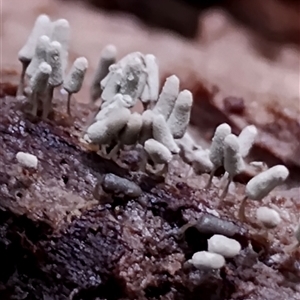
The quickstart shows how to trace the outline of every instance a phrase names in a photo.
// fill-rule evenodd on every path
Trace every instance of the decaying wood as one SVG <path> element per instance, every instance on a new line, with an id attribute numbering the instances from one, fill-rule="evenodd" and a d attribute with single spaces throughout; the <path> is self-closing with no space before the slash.
<path id="1" fill-rule="evenodd" d="M 217 200 L 217 186 L 207 191 L 201 188 L 207 179 L 206 175 L 190 178 L 189 186 L 176 175 L 176 167 L 172 168 L 170 182 L 165 184 L 157 178 L 150 178 L 139 172 L 131 172 L 84 149 L 78 140 L 82 116 L 87 114 L 87 106 L 77 106 L 77 118 L 72 126 L 63 121 L 65 117 L 55 111 L 55 119 L 47 122 L 32 118 L 25 113 L 27 103 L 8 96 L 0 99 L 0 145 L 0 258 L 1 262 L 0 277 L 0 299 L 199 299 L 199 294 L 206 299 L 239 299 L 243 297 L 267 300 L 269 294 L 276 295 L 276 299 L 299 299 L 300 295 L 296 288 L 300 278 L 299 262 L 300 258 L 299 250 L 289 254 L 283 253 L 283 245 L 293 243 L 293 235 L 285 231 L 296 223 L 295 208 L 299 210 L 299 203 L 293 201 L 292 193 L 288 192 L 280 198 L 281 205 L 290 217 L 278 230 L 273 230 L 269 241 L 259 234 L 259 228 L 251 217 L 248 224 L 240 224 L 234 216 L 244 187 L 238 184 L 234 193 L 221 203 Z M 208 217 L 212 214 L 219 213 L 225 225 L 233 222 L 239 230 L 237 238 L 243 243 L 243 250 L 239 256 L 227 262 L 225 269 L 218 274 L 183 268 L 185 261 L 196 251 L 205 250 L 211 233 L 202 231 L 196 226 L 189 226 L 181 238 L 178 234 L 182 226 L 204 215 Z M 107 172 L 135 181 L 142 189 L 142 195 L 137 199 L 124 199 L 111 194 L 113 204 L 102 204 L 100 199 L 94 199 L 93 190 L 99 177 Z M 17 165 L 15 154 L 19 151 L 29 152 L 39 157 L 39 167 L 36 173 L 25 172 Z M 125 161 L 135 161 L 129 152 Z M 250 213 L 257 204 L 250 204 Z M 252 243 L 253 250 L 247 246 L 248 242 Z"/>

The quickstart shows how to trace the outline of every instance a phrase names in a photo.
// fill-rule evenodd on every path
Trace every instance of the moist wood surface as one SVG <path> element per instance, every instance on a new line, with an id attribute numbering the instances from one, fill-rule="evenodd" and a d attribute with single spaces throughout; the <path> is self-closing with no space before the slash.
<path id="1" fill-rule="evenodd" d="M 299 209 L 299 203 L 295 201 L 293 191 L 286 191 L 277 201 L 290 217 L 285 219 L 280 229 L 271 231 L 270 240 L 264 238 L 254 220 L 250 218 L 248 224 L 241 224 L 234 218 L 244 186 L 237 184 L 235 193 L 228 196 L 225 202 L 218 203 L 218 189 L 214 187 L 208 191 L 201 188 L 207 179 L 206 175 L 189 178 L 188 184 L 176 175 L 183 166 L 179 163 L 173 167 L 167 184 L 156 178 L 150 178 L 143 174 L 122 169 L 118 165 L 82 148 L 78 141 L 78 129 L 81 125 L 81 118 L 75 120 L 75 126 L 60 125 L 65 116 L 56 114 L 56 121 L 43 122 L 23 114 L 24 104 L 11 97 L 0 98 L 0 139 L 1 143 L 0 160 L 0 258 L 1 262 L 0 279 L 0 299 L 200 299 L 275 299 L 300 299 L 299 287 L 300 273 L 300 255 L 299 250 L 287 255 L 282 248 L 294 242 L 291 228 L 297 223 L 295 210 Z M 237 232 L 235 238 L 242 242 L 243 249 L 240 255 L 228 261 L 225 268 L 219 272 L 204 272 L 183 267 L 194 251 L 207 250 L 207 239 L 213 234 L 200 232 L 194 227 L 188 229 L 180 240 L 178 233 L 179 228 L 194 218 L 218 212 L 224 223 L 236 224 Z M 106 173 L 112 173 L 136 181 L 144 191 L 137 200 L 117 198 L 111 195 L 113 204 L 103 205 L 93 197 L 93 189 L 99 176 Z M 25 174 L 16 163 L 15 154 L 21 150 L 35 154 L 39 160 L 39 168 L 36 174 Z M 82 117 L 87 107 L 77 105 L 77 116 Z M 128 153 L 125 161 L 134 161 L 134 154 Z M 248 215 L 252 213 L 257 204 L 249 204 Z M 251 241 L 253 249 L 246 246 Z M 267 201 L 275 202 L 271 197 Z"/>

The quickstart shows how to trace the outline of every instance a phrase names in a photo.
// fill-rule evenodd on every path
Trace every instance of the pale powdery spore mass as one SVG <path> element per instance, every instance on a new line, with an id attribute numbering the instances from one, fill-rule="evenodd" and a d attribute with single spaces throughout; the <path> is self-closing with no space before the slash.
<path id="1" fill-rule="evenodd" d="M 29 153 L 22 152 L 18 152 L 16 155 L 16 158 L 18 162 L 22 167 L 32 169 L 37 169 L 38 165 L 38 160 L 36 156 Z"/>

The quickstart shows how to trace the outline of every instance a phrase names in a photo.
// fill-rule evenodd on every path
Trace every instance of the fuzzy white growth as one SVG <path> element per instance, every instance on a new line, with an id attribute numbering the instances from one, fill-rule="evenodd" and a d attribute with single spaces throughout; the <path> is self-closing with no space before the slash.
<path id="1" fill-rule="evenodd" d="M 30 87 L 32 94 L 37 93 L 44 93 L 47 87 L 49 77 L 52 71 L 52 70 L 51 66 L 47 63 L 46 62 L 42 62 L 39 66 L 35 73 L 31 78 L 29 82 Z"/>
<path id="2" fill-rule="evenodd" d="M 106 120 L 99 120 L 88 127 L 87 131 L 84 137 L 84 140 L 89 143 L 100 144 L 108 144 L 111 140 L 111 138 L 109 134 L 108 133 L 107 125 L 105 121 Z"/>
<path id="3" fill-rule="evenodd" d="M 198 150 L 202 148 L 196 144 L 194 140 L 188 132 L 186 132 L 182 138 L 175 140 L 180 149 L 180 150 L 179 154 L 181 158 L 186 164 L 191 165 L 194 159 L 194 154 L 195 150 Z"/>
<path id="4" fill-rule="evenodd" d="M 285 166 L 281 165 L 277 165 L 259 174 L 254 177 L 247 183 L 245 192 L 245 196 L 242 201 L 238 214 L 240 220 L 245 222 L 245 210 L 246 202 L 248 198 L 252 200 L 260 200 L 266 196 L 276 187 L 281 184 L 286 180 L 289 175 L 289 171 Z"/>
<path id="5" fill-rule="evenodd" d="M 43 14 L 36 19 L 34 26 L 25 44 L 21 49 L 18 54 L 18 57 L 21 62 L 30 62 L 34 56 L 35 50 L 39 37 L 44 35 L 48 35 L 51 27 L 51 23 L 50 19 L 47 15 Z"/>
<path id="6" fill-rule="evenodd" d="M 54 88 L 62 84 L 63 82 L 63 72 L 61 54 L 61 45 L 58 41 L 54 41 L 50 43 L 47 55 L 47 60 L 51 67 L 52 67 L 52 71 L 49 78 L 48 83 L 47 94 L 44 100 L 43 101 L 43 116 L 42 114 L 43 120 L 47 118 L 51 110 L 53 94 L 54 92 Z"/>
<path id="7" fill-rule="evenodd" d="M 175 104 L 175 102 L 179 93 L 179 82 L 180 84 L 178 77 L 174 75 L 168 77 L 165 82 L 156 104 L 153 110 L 156 114 L 160 114 L 163 115 L 166 120 L 168 119 L 171 114 Z"/>
<path id="8" fill-rule="evenodd" d="M 62 68 L 63 72 L 64 72 L 67 66 L 68 60 L 68 53 L 70 38 L 70 27 L 69 22 L 65 19 L 59 19 L 52 23 L 52 30 L 51 41 L 56 41 L 60 43 L 61 45 L 61 54 Z"/>
<path id="9" fill-rule="evenodd" d="M 50 44 L 48 52 L 47 59 L 48 62 L 52 68 L 52 72 L 50 77 L 49 80 L 49 85 L 53 87 L 56 87 L 63 83 L 63 72 L 62 65 L 61 50 L 62 48 L 60 43 L 56 41 L 54 41 L 50 43 Z"/>
<path id="10" fill-rule="evenodd" d="M 70 110 L 71 94 L 76 93 L 81 89 L 86 71 L 88 67 L 88 62 L 86 58 L 84 57 L 78 57 L 74 62 L 69 73 L 64 81 L 63 86 L 64 89 L 68 92 L 67 109 L 68 114 L 70 115 L 71 111 Z"/>
<path id="11" fill-rule="evenodd" d="M 192 166 L 195 173 L 195 174 L 199 175 L 204 173 L 208 173 L 212 171 L 214 166 L 209 157 L 210 152 L 208 149 L 204 150 L 203 149 L 199 149 L 194 151 L 193 156 Z"/>
<path id="12" fill-rule="evenodd" d="M 242 157 L 246 157 L 250 151 L 254 143 L 258 132 L 257 133 L 257 129 L 254 125 L 251 125 L 247 126 L 243 129 L 238 137 L 238 141 L 240 146 L 240 152 L 242 156 Z"/>
<path id="13" fill-rule="evenodd" d="M 142 145 L 146 142 L 145 141 L 153 137 L 153 132 L 152 128 L 153 126 L 153 122 L 154 114 L 152 110 L 145 110 L 142 115 L 142 122 L 143 122 L 141 131 L 139 141 Z"/>
<path id="14" fill-rule="evenodd" d="M 41 63 L 47 61 L 47 55 L 50 45 L 50 40 L 48 36 L 44 35 L 40 37 L 39 38 L 36 45 L 35 52 L 31 61 L 26 70 L 26 75 L 30 77 L 29 78 L 33 76 L 36 71 Z"/>
<path id="15" fill-rule="evenodd" d="M 232 258 L 237 255 L 238 255 L 241 250 L 241 246 L 239 242 L 235 240 L 222 235 L 214 234 L 208 241 L 208 251 L 210 252 L 219 254 L 226 258 Z"/>
<path id="16" fill-rule="evenodd" d="M 133 100 L 135 105 L 137 99 L 141 96 L 146 84 L 147 75 L 143 61 L 141 57 L 140 58 L 138 54 L 134 56 L 128 56 L 128 60 L 126 64 L 123 69 L 123 77 L 121 83 L 120 89 L 120 93 L 124 95 L 129 95 Z"/>
<path id="17" fill-rule="evenodd" d="M 103 90 L 101 97 L 103 101 L 111 101 L 115 94 L 120 93 L 123 95 L 129 95 L 132 100 L 132 108 L 136 103 L 137 99 L 141 96 L 146 84 L 147 75 L 145 67 L 143 55 L 139 52 L 135 52 L 129 54 L 121 59 L 119 62 L 110 66 L 108 75 L 101 81 L 101 86 Z"/>
<path id="18" fill-rule="evenodd" d="M 229 176 L 231 179 L 236 175 L 242 172 L 245 168 L 244 162 L 240 153 L 240 148 L 239 144 L 238 139 L 234 134 L 228 134 L 224 140 L 224 166 L 225 170 L 229 173 Z"/>
<path id="19" fill-rule="evenodd" d="M 172 159 L 172 154 L 169 150 L 169 149 L 159 142 L 153 139 L 150 139 L 145 142 L 144 147 L 145 150 L 148 154 L 152 160 L 155 164 L 168 164 Z"/>
<path id="20" fill-rule="evenodd" d="M 131 145 L 135 144 L 138 140 L 141 129 L 143 124 L 142 117 L 140 114 L 135 112 L 131 114 L 129 119 L 124 129 L 121 133 L 119 138 L 120 142 L 124 145 Z"/>
<path id="21" fill-rule="evenodd" d="M 102 90 L 101 87 L 100 82 L 106 77 L 109 72 L 109 67 L 116 62 L 117 48 L 113 45 L 108 45 L 102 50 L 100 59 L 92 81 L 90 92 L 92 102 L 93 101 L 95 101 L 100 98 Z"/>
<path id="22" fill-rule="evenodd" d="M 47 88 L 49 78 L 52 71 L 52 70 L 51 66 L 47 63 L 46 62 L 42 62 L 39 66 L 35 74 L 32 76 L 30 80 L 29 85 L 31 91 L 29 99 L 30 99 L 32 106 L 32 113 L 35 117 L 37 115 L 38 105 L 38 96 L 44 94 Z"/>
<path id="23" fill-rule="evenodd" d="M 116 138 L 119 133 L 126 125 L 128 121 L 131 114 L 129 109 L 124 107 L 120 107 L 117 112 L 112 111 L 111 113 L 108 113 L 107 118 L 102 119 L 96 122 L 90 126 L 87 130 L 87 137 L 92 143 L 101 144 L 107 144 L 111 142 L 115 138 Z"/>
<path id="24" fill-rule="evenodd" d="M 224 141 L 227 135 L 231 134 L 231 128 L 228 124 L 224 123 L 223 123 L 216 128 L 214 135 L 212 139 L 212 143 L 210 149 L 210 159 L 214 165 L 215 169 L 223 165 L 224 159 Z"/>
<path id="25" fill-rule="evenodd" d="M 119 102 L 123 106 L 127 108 L 132 108 L 133 104 L 133 102 L 132 98 L 128 95 L 126 95 L 116 94 L 112 99 L 111 101 L 106 101 L 101 104 L 101 109 L 105 109 L 104 108 L 109 106 L 115 102 L 115 101 Z"/>
<path id="26" fill-rule="evenodd" d="M 120 94 L 116 94 L 110 103 L 108 101 L 106 104 L 97 114 L 95 118 L 96 121 L 106 118 L 109 114 L 113 112 L 117 112 L 119 108 L 123 107 L 128 108 L 128 100 L 130 103 L 131 99 L 129 96 L 126 95 L 124 96 Z"/>
<path id="27" fill-rule="evenodd" d="M 176 141 L 177 145 L 178 145 L 180 150 L 179 154 L 184 163 L 189 164 L 187 165 L 192 165 L 192 163 L 194 160 L 194 151 L 192 146 L 188 145 L 184 145 L 184 143 L 182 142 L 178 143 L 178 141 Z"/>
<path id="28" fill-rule="evenodd" d="M 120 86 L 123 74 L 122 69 L 116 69 L 112 66 L 114 66 L 113 64 L 110 68 L 110 73 L 101 81 L 101 85 L 103 89 L 103 91 L 101 95 L 102 100 L 111 102 L 115 95 L 119 93 L 120 91 Z"/>
<path id="29" fill-rule="evenodd" d="M 219 254 L 207 252 L 208 251 L 201 251 L 193 254 L 192 258 L 188 262 L 192 264 L 197 268 L 203 270 L 218 269 L 222 268 L 225 264 L 225 260 L 223 256 Z"/>
<path id="30" fill-rule="evenodd" d="M 66 77 L 63 84 L 63 88 L 69 93 L 71 94 L 76 93 L 81 89 L 86 71 L 88 67 L 88 62 L 86 58 L 84 57 L 78 57 L 74 62 L 72 66 L 70 71 Z"/>
<path id="31" fill-rule="evenodd" d="M 153 121 L 152 128 L 153 138 L 164 145 L 165 146 L 174 154 L 175 154 L 179 153 L 180 149 L 179 148 L 175 142 L 170 130 L 165 119 L 163 115 L 157 114 L 156 113 L 153 117 Z"/>
<path id="32" fill-rule="evenodd" d="M 19 152 L 16 154 L 16 158 L 18 162 L 22 167 L 32 169 L 37 169 L 38 165 L 38 160 L 36 156 L 28 153 L 23 152 Z"/>
<path id="33" fill-rule="evenodd" d="M 224 163 L 224 141 L 227 135 L 231 134 L 231 128 L 228 124 L 224 123 L 223 123 L 216 128 L 212 141 L 210 149 L 210 153 L 209 157 L 214 166 L 210 174 L 210 175 L 206 188 L 209 188 L 211 184 L 214 174 L 218 167 L 222 166 Z M 229 186 L 229 184 L 228 183 L 228 187 L 226 187 L 224 191 L 224 195 L 226 194 L 226 190 Z"/>
<path id="34" fill-rule="evenodd" d="M 115 113 L 118 109 L 119 108 L 124 106 L 122 103 L 122 96 L 121 94 L 117 94 L 113 99 L 115 100 L 104 107 L 99 111 L 95 117 L 95 121 L 98 121 L 106 118 L 110 113 L 115 111 Z"/>
<path id="35" fill-rule="evenodd" d="M 193 97 L 191 92 L 187 90 L 182 90 L 184 91 L 180 92 L 177 98 L 173 109 L 169 118 L 167 122 L 172 134 L 174 138 L 182 138 L 185 133 L 189 123 L 190 119 L 190 115 L 193 102 Z"/>
<path id="36" fill-rule="evenodd" d="M 143 103 L 147 103 L 157 101 L 159 93 L 159 68 L 155 56 L 151 54 L 147 54 L 144 59 L 146 67 L 146 71 L 148 75 L 146 85 L 143 92 L 141 96 L 141 100 Z"/>
<path id="37" fill-rule="evenodd" d="M 111 65 L 108 68 L 108 73 L 100 82 L 100 86 L 102 90 L 105 88 L 113 73 L 118 70 L 122 71 L 122 69 L 118 67 L 118 66 L 116 63 Z M 119 83 L 120 85 L 120 82 Z"/>
<path id="38" fill-rule="evenodd" d="M 44 35 L 48 35 L 50 31 L 51 27 L 51 22 L 48 16 L 43 14 L 42 13 L 36 20 L 33 28 L 25 44 L 18 53 L 18 59 L 21 61 L 22 65 L 22 70 L 20 78 L 20 80 L 17 92 L 17 96 L 22 96 L 24 91 L 25 77 L 25 75 L 27 68 L 34 56 L 39 37 Z"/>
<path id="39" fill-rule="evenodd" d="M 257 220 L 261 222 L 266 228 L 270 229 L 274 228 L 279 225 L 280 221 L 281 223 L 281 218 L 279 214 L 276 210 L 266 207 L 259 207 L 256 212 L 256 216 Z"/>
<path id="40" fill-rule="evenodd" d="M 260 200 L 266 196 L 276 187 L 284 182 L 287 178 L 289 174 L 288 170 L 285 166 L 281 165 L 277 165 L 259 174 L 254 177 L 247 183 L 246 188 L 246 195 L 249 199 L 256 200 Z"/>

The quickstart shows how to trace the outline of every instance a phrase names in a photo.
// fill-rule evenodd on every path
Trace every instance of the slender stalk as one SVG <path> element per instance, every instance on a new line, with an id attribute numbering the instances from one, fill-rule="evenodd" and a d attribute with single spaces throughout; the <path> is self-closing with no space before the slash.
<path id="1" fill-rule="evenodd" d="M 245 196 L 242 201 L 240 206 L 238 214 L 238 219 L 239 217 L 240 221 L 245 222 L 246 219 L 245 212 L 246 203 L 248 198 L 249 197 Z"/>
<path id="2" fill-rule="evenodd" d="M 120 143 L 117 143 L 109 153 L 107 156 L 107 159 L 111 159 L 115 158 L 115 155 L 116 157 L 120 149 L 121 145 Z"/>
<path id="3" fill-rule="evenodd" d="M 22 61 L 22 70 L 19 83 L 16 96 L 19 97 L 23 95 L 24 91 L 25 80 L 25 76 L 26 70 L 30 62 L 31 61 Z"/>
<path id="4" fill-rule="evenodd" d="M 211 170 L 213 171 L 211 171 L 209 179 L 207 184 L 205 188 L 207 189 L 210 188 L 214 174 L 215 174 L 216 169 L 215 168 Z"/>
<path id="5" fill-rule="evenodd" d="M 43 111 L 42 118 L 45 119 L 47 118 L 49 114 L 51 109 L 53 96 L 54 92 L 54 87 L 50 85 L 48 85 L 48 89 L 47 87 L 45 98 L 43 102 Z"/>
<path id="6" fill-rule="evenodd" d="M 71 115 L 71 111 L 70 107 L 71 99 L 72 94 L 70 93 L 68 93 L 67 100 L 67 112 L 70 117 Z"/>
<path id="7" fill-rule="evenodd" d="M 232 178 L 230 177 L 228 177 L 227 183 L 220 197 L 222 199 L 224 199 L 226 196 L 227 195 L 230 184 L 232 182 Z"/>
<path id="8" fill-rule="evenodd" d="M 36 92 L 32 92 L 32 94 L 30 96 L 30 102 L 32 103 L 32 107 L 31 114 L 36 117 L 37 116 L 38 108 L 38 96 Z"/>

